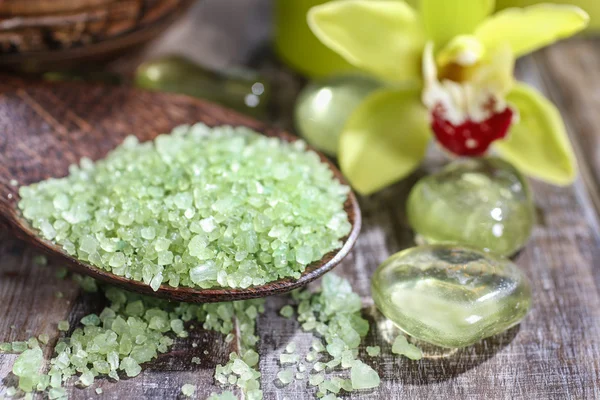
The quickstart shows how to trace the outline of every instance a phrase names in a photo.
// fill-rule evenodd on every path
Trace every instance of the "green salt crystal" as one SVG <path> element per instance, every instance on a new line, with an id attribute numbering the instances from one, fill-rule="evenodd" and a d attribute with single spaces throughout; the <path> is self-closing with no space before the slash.
<path id="1" fill-rule="evenodd" d="M 336 358 L 341 357 L 342 353 L 346 348 L 346 344 L 342 340 L 338 338 L 334 338 L 332 342 L 326 346 L 327 351 L 332 357 Z"/>
<path id="2" fill-rule="evenodd" d="M 297 347 L 296 343 L 292 342 L 287 345 L 285 350 L 286 350 L 287 353 L 294 353 L 296 351 L 296 347 Z"/>
<path id="3" fill-rule="evenodd" d="M 89 314 L 81 319 L 80 323 L 83 325 L 88 326 L 96 326 L 100 325 L 100 318 L 95 314 Z"/>
<path id="4" fill-rule="evenodd" d="M 290 383 L 294 380 L 294 372 L 290 369 L 286 369 L 288 370 L 284 370 L 277 373 L 277 377 L 280 381 L 282 384 L 286 385 Z"/>
<path id="5" fill-rule="evenodd" d="M 359 360 L 355 360 L 351 368 L 351 380 L 353 389 L 367 389 L 371 388 L 378 387 L 380 383 L 380 378 L 377 372 L 370 367 Z"/>
<path id="6" fill-rule="evenodd" d="M 321 400 L 338 400 L 338 398 L 333 393 L 329 393 L 321 398 Z"/>
<path id="7" fill-rule="evenodd" d="M 339 359 L 334 359 L 326 363 L 326 367 L 329 369 L 333 369 L 341 364 L 341 360 Z"/>
<path id="8" fill-rule="evenodd" d="M 299 360 L 299 356 L 295 354 L 286 354 L 284 353 L 280 355 L 280 362 L 281 364 L 292 363 L 297 363 Z"/>
<path id="9" fill-rule="evenodd" d="M 196 390 L 196 386 L 191 384 L 184 384 L 181 389 L 182 394 L 187 397 L 192 397 L 194 394 Z"/>
<path id="10" fill-rule="evenodd" d="M 237 397 L 232 393 L 234 392 L 226 391 L 220 394 L 215 393 L 211 393 L 211 394 L 207 400 L 237 400 Z"/>
<path id="11" fill-rule="evenodd" d="M 340 389 L 341 389 L 340 382 L 332 380 L 324 380 L 319 386 L 319 390 L 322 392 L 331 392 L 336 394 L 339 393 Z"/>
<path id="12" fill-rule="evenodd" d="M 124 370 L 128 377 L 133 377 L 137 376 L 141 372 L 141 368 L 139 365 L 133 358 L 129 357 L 125 357 L 121 362 L 120 366 L 120 370 Z"/>
<path id="13" fill-rule="evenodd" d="M 535 209 L 526 178 L 514 167 L 500 158 L 490 157 L 455 161 L 440 172 L 421 179 L 412 189 L 407 202 L 407 216 L 412 227 L 423 240 L 429 243 L 455 243 L 493 252 L 499 255 L 509 256 L 524 246 L 530 236 L 535 220 Z"/>
<path id="14" fill-rule="evenodd" d="M 314 364 L 313 369 L 318 372 L 319 372 L 325 369 L 326 368 L 326 364 L 322 362 L 318 362 Z"/>
<path id="15" fill-rule="evenodd" d="M 486 337 L 500 333 L 520 322 L 526 314 L 531 303 L 531 290 L 527 277 L 509 260 L 480 251 L 451 245 L 429 245 L 405 250 L 394 255 L 377 268 L 372 278 L 372 296 L 379 310 L 410 336 L 439 346 L 451 348 L 469 346 Z"/>
<path id="16" fill-rule="evenodd" d="M 28 347 L 27 342 L 21 341 L 14 341 L 16 342 L 12 342 L 12 351 L 16 353 L 21 353 L 28 349 Z"/>
<path id="17" fill-rule="evenodd" d="M 324 381 L 324 374 L 320 373 L 321 374 L 313 374 L 309 376 L 309 384 L 312 386 L 317 386 Z"/>
<path id="18" fill-rule="evenodd" d="M 248 366 L 252 367 L 258 364 L 259 358 L 259 356 L 257 352 L 251 349 L 250 349 L 246 351 L 243 356 L 243 360 Z"/>
<path id="19" fill-rule="evenodd" d="M 66 398 L 66 390 L 63 388 L 51 388 L 48 394 L 48 398 L 51 400 Z"/>
<path id="20" fill-rule="evenodd" d="M 197 364 L 200 365 L 201 363 L 201 359 L 198 357 L 193 357 L 191 360 L 191 361 L 193 364 Z"/>
<path id="21" fill-rule="evenodd" d="M 18 356 L 13 365 L 12 372 L 19 377 L 19 388 L 26 392 L 31 392 L 36 385 L 39 379 L 39 370 L 43 364 L 43 354 L 41 348 L 37 347 L 38 348 L 28 349 Z"/>
<path id="22" fill-rule="evenodd" d="M 126 258 L 124 254 L 120 252 L 117 252 L 112 255 L 110 259 L 109 264 L 111 267 L 119 267 L 123 266 L 126 262 Z"/>
<path id="23" fill-rule="evenodd" d="M 39 347 L 39 343 L 37 339 L 38 338 L 32 337 L 27 342 L 27 346 L 30 348 L 34 348 Z"/>
<path id="24" fill-rule="evenodd" d="M 100 395 L 101 394 L 103 393 L 103 389 L 101 388 L 96 388 L 95 390 L 96 394 Z"/>
<path id="25" fill-rule="evenodd" d="M 396 338 L 392 346 L 392 353 L 400 355 L 403 355 L 412 360 L 420 360 L 422 357 L 422 351 L 417 347 L 409 343 L 404 335 L 400 334 Z"/>
<path id="26" fill-rule="evenodd" d="M 184 326 L 183 321 L 179 319 L 175 319 L 170 321 L 170 325 L 172 330 L 175 334 L 181 334 L 184 330 L 185 329 Z"/>
<path id="27" fill-rule="evenodd" d="M 87 387 L 93 384 L 94 380 L 94 374 L 89 371 L 85 371 L 79 378 L 79 384 L 84 387 Z"/>
<path id="28" fill-rule="evenodd" d="M 55 293 L 55 297 L 58 298 L 63 298 L 64 296 L 63 292 L 59 291 Z"/>
<path id="29" fill-rule="evenodd" d="M 378 346 L 367 346 L 366 349 L 368 355 L 372 357 L 375 357 L 379 355 L 380 353 L 380 347 Z"/>
<path id="30" fill-rule="evenodd" d="M 70 328 L 69 322 L 65 320 L 63 320 L 58 322 L 58 330 L 61 331 L 68 331 Z"/>
<path id="31" fill-rule="evenodd" d="M 141 316 L 144 312 L 144 303 L 140 300 L 138 300 L 127 304 L 125 311 L 127 315 L 132 316 Z"/>
<path id="32" fill-rule="evenodd" d="M 48 343 L 50 339 L 48 334 L 40 334 L 38 337 L 39 341 L 44 345 Z"/>
<path id="33" fill-rule="evenodd" d="M 293 308 L 289 305 L 285 305 L 280 311 L 280 315 L 281 315 L 286 318 L 290 318 L 293 316 L 294 312 Z"/>
<path id="34" fill-rule="evenodd" d="M 311 346 L 314 351 L 318 353 L 325 351 L 325 349 L 326 349 L 321 340 L 316 339 L 312 342 Z"/>
<path id="35" fill-rule="evenodd" d="M 12 387 L 8 387 L 5 393 L 7 397 L 12 397 L 17 393 L 17 389 L 16 388 L 11 386 Z"/>
<path id="36" fill-rule="evenodd" d="M 12 350 L 12 344 L 10 343 L 6 343 L 6 342 L 4 343 L 0 343 L 0 351 L 3 352 L 11 352 Z"/>

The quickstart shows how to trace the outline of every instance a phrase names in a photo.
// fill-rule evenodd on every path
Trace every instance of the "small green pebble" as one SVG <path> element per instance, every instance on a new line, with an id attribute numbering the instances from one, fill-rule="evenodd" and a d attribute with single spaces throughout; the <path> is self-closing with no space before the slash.
<path id="1" fill-rule="evenodd" d="M 404 356 L 412 360 L 420 360 L 422 357 L 422 350 L 407 341 L 406 337 L 402 333 L 396 337 L 396 338 L 392 346 L 392 353 Z"/>
<path id="2" fill-rule="evenodd" d="M 294 312 L 294 311 L 293 307 L 289 305 L 285 305 L 280 311 L 280 315 L 281 315 L 286 318 L 290 318 L 293 316 Z"/>
<path id="3" fill-rule="evenodd" d="M 181 389 L 182 394 L 187 397 L 192 397 L 194 394 L 196 390 L 196 386 L 191 384 L 184 384 Z"/>
<path id="4" fill-rule="evenodd" d="M 69 322 L 65 320 L 63 320 L 58 322 L 58 330 L 61 331 L 68 331 L 70 328 Z"/>

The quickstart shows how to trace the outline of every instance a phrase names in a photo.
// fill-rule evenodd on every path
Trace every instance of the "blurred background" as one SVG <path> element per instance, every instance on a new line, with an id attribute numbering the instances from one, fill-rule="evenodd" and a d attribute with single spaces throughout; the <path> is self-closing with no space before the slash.
<path id="1" fill-rule="evenodd" d="M 40 76 L 49 80 L 77 80 L 100 81 L 113 84 L 130 84 L 152 89 L 180 92 L 209 99 L 258 117 L 270 119 L 287 127 L 291 126 L 288 115 L 300 86 L 309 78 L 321 77 L 354 70 L 351 66 L 320 43 L 306 26 L 306 12 L 312 6 L 326 1 L 320 0 L 2 0 L 0 4 L 0 68 Z M 566 0 L 553 2 L 579 5 L 591 14 L 592 20 L 586 34 L 600 33 L 600 0 Z M 498 0 L 498 7 L 522 6 L 537 3 L 533 0 Z M 277 93 L 277 101 L 268 104 L 273 92 Z"/>

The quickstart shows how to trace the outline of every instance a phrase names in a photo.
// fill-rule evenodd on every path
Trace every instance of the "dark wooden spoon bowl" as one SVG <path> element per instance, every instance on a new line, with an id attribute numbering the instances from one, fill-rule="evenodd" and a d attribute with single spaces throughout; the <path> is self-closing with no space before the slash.
<path id="1" fill-rule="evenodd" d="M 319 261 L 309 265 L 299 279 L 281 279 L 262 286 L 239 289 L 224 288 L 200 289 L 162 285 L 156 293 L 145 283 L 118 276 L 79 261 L 65 253 L 59 246 L 40 238 L 18 211 L 18 186 L 11 185 L 11 180 L 16 179 L 19 185 L 27 185 L 51 177 L 67 176 L 69 164 L 77 163 L 84 155 L 94 160 L 102 158 L 128 135 L 133 134 L 143 141 L 152 139 L 159 134 L 168 132 L 177 125 L 202 122 L 210 126 L 224 125 L 247 126 L 267 136 L 275 136 L 290 142 L 297 140 L 295 136 L 214 104 L 185 96 L 145 91 L 122 87 L 111 87 L 73 83 L 49 83 L 29 82 L 13 77 L 0 76 L 0 218 L 21 238 L 78 272 L 129 290 L 179 301 L 194 302 L 218 302 L 263 297 L 292 290 L 302 286 L 331 270 L 348 254 L 356 240 L 361 226 L 361 216 L 356 197 L 350 193 L 344 205 L 352 228 L 341 249 L 328 254 Z M 327 163 L 338 180 L 345 183 L 341 173 L 325 156 L 319 154 L 323 162 Z"/>

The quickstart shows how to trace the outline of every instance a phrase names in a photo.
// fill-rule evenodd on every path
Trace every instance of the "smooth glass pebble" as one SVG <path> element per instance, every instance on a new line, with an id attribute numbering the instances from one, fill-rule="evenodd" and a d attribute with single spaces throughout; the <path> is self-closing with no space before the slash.
<path id="1" fill-rule="evenodd" d="M 295 107 L 295 124 L 298 131 L 311 145 L 328 154 L 336 156 L 338 147 L 338 139 L 347 120 L 354 110 L 368 95 L 382 85 L 376 80 L 369 77 L 358 75 L 350 75 L 346 76 L 337 76 L 313 82 L 306 86 L 298 97 Z"/>
<path id="2" fill-rule="evenodd" d="M 372 278 L 372 296 L 379 310 L 402 330 L 413 337 L 439 346 L 453 348 L 469 346 L 484 338 L 498 334 L 519 323 L 529 310 L 531 299 L 530 285 L 525 275 L 510 260 L 477 250 L 447 245 L 431 245 L 411 248 L 395 254 L 379 266 Z"/>
<path id="3" fill-rule="evenodd" d="M 452 163 L 440 172 L 421 179 L 413 188 L 408 198 L 407 213 L 410 224 L 420 239 L 427 243 L 451 243 L 462 244 L 507 256 L 511 255 L 524 246 L 530 236 L 535 220 L 535 209 L 526 179 L 510 164 L 498 158 L 485 158 L 461 160 Z"/>

